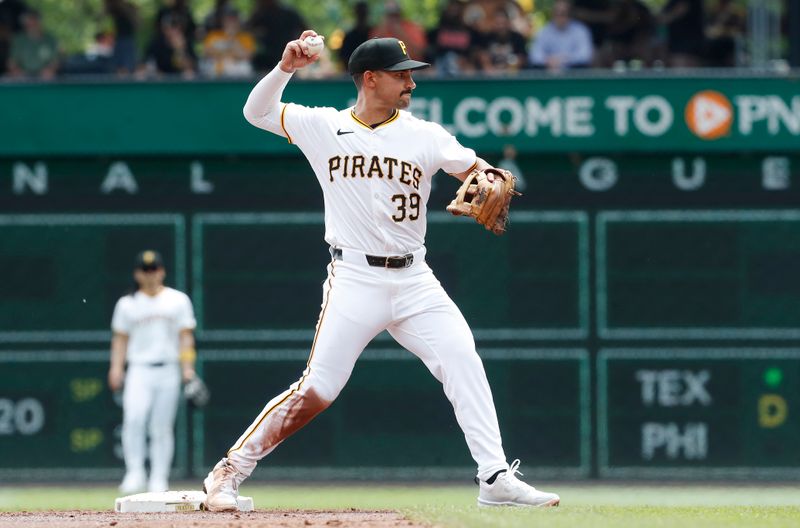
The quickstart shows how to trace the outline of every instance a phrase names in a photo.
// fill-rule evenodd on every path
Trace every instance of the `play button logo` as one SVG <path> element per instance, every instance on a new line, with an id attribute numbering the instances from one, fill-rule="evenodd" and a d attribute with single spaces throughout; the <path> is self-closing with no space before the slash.
<path id="1" fill-rule="evenodd" d="M 688 103 L 685 110 L 685 120 L 690 130 L 698 137 L 705 140 L 714 140 L 729 134 L 733 119 L 733 108 L 727 97 L 717 91 L 707 90 L 695 94 Z"/>

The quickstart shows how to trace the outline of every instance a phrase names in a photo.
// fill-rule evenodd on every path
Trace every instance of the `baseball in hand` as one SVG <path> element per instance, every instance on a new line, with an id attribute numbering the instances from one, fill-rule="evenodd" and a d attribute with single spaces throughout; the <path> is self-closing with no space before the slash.
<path id="1" fill-rule="evenodd" d="M 312 57 L 318 55 L 324 47 L 324 39 L 320 36 L 308 36 L 304 40 L 308 47 L 307 56 Z"/>

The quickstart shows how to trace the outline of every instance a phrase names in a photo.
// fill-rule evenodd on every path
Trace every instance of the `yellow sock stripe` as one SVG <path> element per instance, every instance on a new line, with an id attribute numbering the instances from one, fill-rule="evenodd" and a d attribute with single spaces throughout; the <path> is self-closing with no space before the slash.
<path id="1" fill-rule="evenodd" d="M 334 270 L 335 266 L 335 259 L 332 262 L 331 276 L 328 283 L 329 287 L 314 337 L 309 358 L 307 362 L 307 368 L 308 372 L 303 375 L 298 383 L 297 388 L 291 391 L 287 396 L 267 410 L 265 412 L 252 429 L 238 445 L 228 450 L 226 456 L 230 456 L 231 453 L 240 449 L 250 438 L 272 412 L 286 401 L 293 395 L 299 391 L 308 374 L 310 374 L 310 363 L 313 357 L 316 344 L 330 299 L 330 294 L 332 290 L 332 280 L 335 276 Z"/>
<path id="2" fill-rule="evenodd" d="M 283 130 L 287 137 L 288 142 L 291 144 L 293 143 L 291 137 L 285 127 L 284 118 L 285 113 L 288 106 L 288 104 L 284 104 L 283 109 L 282 107 L 280 122 L 282 130 Z"/>

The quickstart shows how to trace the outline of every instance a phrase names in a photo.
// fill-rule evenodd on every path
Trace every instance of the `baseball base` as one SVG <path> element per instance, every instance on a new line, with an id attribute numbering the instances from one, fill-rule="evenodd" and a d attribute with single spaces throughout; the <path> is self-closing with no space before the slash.
<path id="1" fill-rule="evenodd" d="M 203 505 L 207 495 L 201 491 L 171 491 L 152 493 L 143 493 L 117 498 L 115 502 L 115 511 L 121 513 L 131 512 L 144 513 L 188 512 L 204 510 Z M 238 498 L 238 511 L 253 511 L 254 506 L 252 497 L 239 497 Z"/>

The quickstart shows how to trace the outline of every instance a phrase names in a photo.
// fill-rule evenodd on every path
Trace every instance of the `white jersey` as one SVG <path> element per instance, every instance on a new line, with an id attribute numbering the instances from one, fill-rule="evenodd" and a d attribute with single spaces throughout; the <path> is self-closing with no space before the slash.
<path id="1" fill-rule="evenodd" d="M 419 119 L 404 111 L 395 111 L 390 118 L 373 128 L 356 117 L 352 108 L 341 110 L 325 107 L 310 107 L 289 103 L 281 108 L 281 126 L 289 141 L 297 145 L 309 161 L 323 190 L 325 214 L 326 241 L 333 246 L 355 249 L 377 255 L 398 255 L 408 253 L 422 247 L 425 239 L 427 202 L 430 195 L 432 176 L 440 169 L 453 174 L 463 172 L 475 166 L 477 159 L 475 152 L 463 146 L 439 124 Z"/>
<path id="2" fill-rule="evenodd" d="M 127 351 L 127 360 L 129 364 L 170 363 L 179 363 L 179 334 L 182 329 L 195 329 L 196 323 L 190 299 L 186 294 L 172 288 L 166 287 L 153 298 L 140 291 L 120 298 L 116 305 L 112 319 L 112 330 L 129 336 Z"/>

